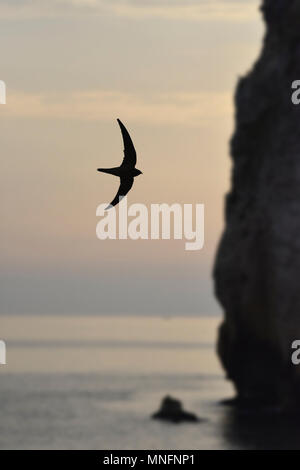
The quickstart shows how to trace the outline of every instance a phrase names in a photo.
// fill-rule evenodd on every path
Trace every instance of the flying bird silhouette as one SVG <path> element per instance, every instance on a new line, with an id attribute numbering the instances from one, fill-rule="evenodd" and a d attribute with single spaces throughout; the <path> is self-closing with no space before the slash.
<path id="1" fill-rule="evenodd" d="M 143 173 L 141 171 L 135 168 L 136 162 L 136 152 L 133 143 L 129 134 L 127 130 L 121 121 L 118 118 L 117 120 L 121 130 L 124 146 L 124 157 L 121 166 L 107 169 L 102 168 L 98 168 L 97 171 L 114 175 L 120 177 L 120 184 L 119 189 L 115 197 L 111 203 L 107 206 L 105 210 L 106 210 L 118 204 L 123 197 L 127 194 L 133 185 L 134 179 L 133 178 Z"/>

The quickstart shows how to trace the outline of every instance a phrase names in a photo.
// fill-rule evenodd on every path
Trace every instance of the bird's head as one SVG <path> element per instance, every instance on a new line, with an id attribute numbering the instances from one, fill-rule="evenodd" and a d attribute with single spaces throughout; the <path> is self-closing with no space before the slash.
<path id="1" fill-rule="evenodd" d="M 139 170 L 137 169 L 135 169 L 135 170 L 135 176 L 137 176 L 141 174 L 143 173 Z"/>

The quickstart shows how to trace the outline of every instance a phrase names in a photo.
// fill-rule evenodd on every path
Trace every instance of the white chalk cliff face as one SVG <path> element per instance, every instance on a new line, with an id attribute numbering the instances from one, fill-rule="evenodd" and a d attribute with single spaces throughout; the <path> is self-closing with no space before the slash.
<path id="1" fill-rule="evenodd" d="M 234 382 L 241 402 L 261 403 L 267 405 L 279 405 L 283 408 L 300 406 L 300 367 L 291 363 L 291 344 L 296 339 L 300 339 L 300 106 L 292 103 L 292 82 L 300 78 L 300 0 L 264 0 L 262 9 L 267 27 L 266 36 L 261 54 L 252 71 L 239 82 L 236 93 L 236 129 L 230 145 L 233 163 L 232 186 L 226 200 L 226 227 L 217 253 L 214 272 L 216 296 L 224 308 L 225 318 L 219 332 L 218 353 L 229 378 Z"/>

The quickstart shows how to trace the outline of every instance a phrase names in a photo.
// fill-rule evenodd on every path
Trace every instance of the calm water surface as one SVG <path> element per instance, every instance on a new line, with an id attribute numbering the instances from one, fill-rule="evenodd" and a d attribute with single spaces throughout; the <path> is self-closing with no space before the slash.
<path id="1" fill-rule="evenodd" d="M 277 422 L 274 416 L 267 416 L 257 422 L 244 415 L 235 415 L 230 408 L 220 404 L 221 399 L 234 395 L 230 383 L 224 380 L 224 376 L 214 352 L 214 345 L 217 327 L 220 322 L 219 318 L 203 318 L 173 319 L 121 317 L 1 317 L 2 338 L 7 342 L 7 365 L 0 368 L 0 449 L 213 449 L 300 448 L 300 432 L 297 422 Z M 182 400 L 186 408 L 204 419 L 202 423 L 173 425 L 151 420 L 149 416 L 157 409 L 162 398 L 167 393 Z"/>

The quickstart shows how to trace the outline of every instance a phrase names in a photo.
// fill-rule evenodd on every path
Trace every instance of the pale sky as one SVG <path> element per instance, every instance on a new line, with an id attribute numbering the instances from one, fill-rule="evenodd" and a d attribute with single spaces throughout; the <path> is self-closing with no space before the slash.
<path id="1" fill-rule="evenodd" d="M 211 274 L 216 247 L 222 231 L 224 196 L 229 187 L 230 167 L 228 144 L 233 128 L 233 94 L 237 79 L 249 69 L 260 50 L 263 30 L 258 0 L 0 0 L 0 36 L 1 78 L 7 85 L 7 105 L 0 105 L 2 167 L 1 172 L 2 203 L 0 207 L 2 224 L 0 282 L 1 314 L 114 314 L 144 314 L 167 315 L 215 314 L 220 310 L 214 298 Z M 117 191 L 118 180 L 111 176 L 97 173 L 95 168 L 117 166 L 122 160 L 122 142 L 116 118 L 120 118 L 130 130 L 138 155 L 138 168 L 143 170 L 128 197 L 128 203 L 205 203 L 205 248 L 200 252 L 186 252 L 183 241 L 101 241 L 96 238 L 96 206 L 112 199 Z"/>

